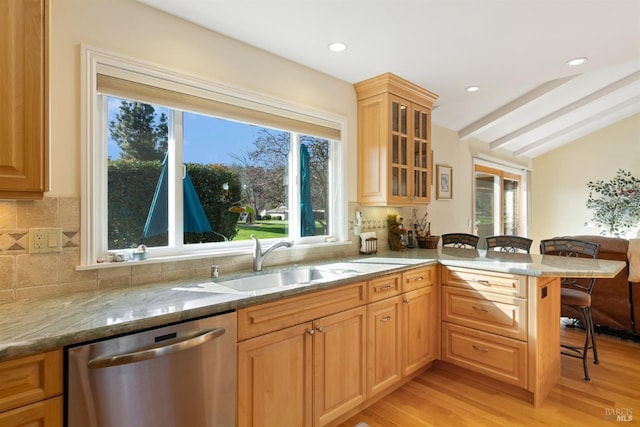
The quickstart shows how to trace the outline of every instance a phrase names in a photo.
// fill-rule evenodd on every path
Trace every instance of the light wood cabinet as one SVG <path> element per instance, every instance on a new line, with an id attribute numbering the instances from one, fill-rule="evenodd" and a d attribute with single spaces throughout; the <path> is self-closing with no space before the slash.
<path id="1" fill-rule="evenodd" d="M 442 326 L 442 360 L 463 367 L 528 391 L 535 407 L 539 406 L 560 376 L 559 325 L 560 308 L 559 295 L 559 278 L 540 278 L 451 267 L 442 267 L 442 296 L 441 300 Z"/>
<path id="2" fill-rule="evenodd" d="M 238 342 L 238 425 L 257 426 L 272 426 L 295 425 L 304 426 L 323 425 L 362 403 L 366 397 L 365 369 L 366 359 L 366 282 L 286 299 L 239 310 L 239 336 L 247 337 L 255 335 L 256 328 L 267 333 Z M 304 323 L 282 329 L 281 326 L 304 319 Z M 324 317 L 308 319 L 311 312 Z M 348 302 L 340 299 L 346 297 Z"/>
<path id="3" fill-rule="evenodd" d="M 430 285 L 404 294 L 402 298 L 403 350 L 403 375 L 408 376 L 418 371 L 434 360 L 439 359 L 439 348 L 437 314 L 437 300 L 435 286 Z"/>
<path id="4" fill-rule="evenodd" d="M 400 295 L 369 304 L 367 308 L 368 328 L 368 373 L 367 378 L 369 398 L 391 387 L 402 379 L 402 334 L 401 309 L 402 299 Z"/>
<path id="5" fill-rule="evenodd" d="M 0 199 L 40 199 L 49 188 L 48 164 L 49 160 L 48 147 L 49 124 L 48 91 L 48 54 L 49 0 L 3 0 L 0 4 L 0 55 L 2 59 L 0 69 Z"/>
<path id="6" fill-rule="evenodd" d="M 403 334 L 402 339 L 403 353 L 403 375 L 408 376 L 418 371 L 434 360 L 439 359 L 440 339 L 439 340 L 438 313 L 439 307 L 438 300 L 438 274 L 439 268 L 436 264 L 412 269 L 402 273 L 402 316 Z"/>
<path id="7" fill-rule="evenodd" d="M 313 376 L 312 367 L 313 359 L 312 324 L 309 322 L 254 338 L 238 343 L 238 393 L 237 426 L 267 427 L 272 426 L 313 426 L 312 411 Z"/>
<path id="8" fill-rule="evenodd" d="M 523 388 L 527 388 L 527 317 L 526 278 L 513 275 L 478 271 L 459 268 L 445 268 L 443 275 L 442 298 L 442 338 L 443 360 L 480 372 L 486 375 Z"/>
<path id="9" fill-rule="evenodd" d="M 433 161 L 431 150 L 431 109 L 438 96 L 389 72 L 354 85 L 358 101 L 358 202 L 363 205 L 386 206 L 421 205 L 430 202 Z"/>
<path id="10" fill-rule="evenodd" d="M 368 305 L 368 389 L 370 397 L 389 389 L 406 377 L 419 371 L 439 356 L 437 317 L 438 304 L 436 296 L 437 266 L 428 266 L 411 269 L 399 275 L 389 275 L 369 281 L 369 299 L 373 302 Z M 383 287 L 390 295 L 374 291 Z M 378 297 L 381 294 L 387 297 L 383 299 Z"/>
<path id="11" fill-rule="evenodd" d="M 238 425 L 257 426 L 321 426 L 336 422 L 348 414 L 366 407 L 370 401 L 388 393 L 425 367 L 439 355 L 439 330 L 437 326 L 437 296 L 438 266 L 426 266 L 395 274 L 387 274 L 370 280 L 248 307 L 238 310 Z"/>
<path id="12" fill-rule="evenodd" d="M 315 333 L 313 338 L 314 350 L 314 425 L 321 426 L 343 414 L 365 401 L 366 395 L 366 374 L 365 370 L 366 358 L 366 308 L 363 306 L 314 321 Z"/>
<path id="13" fill-rule="evenodd" d="M 5 361 L 0 363 L 0 425 L 10 427 L 16 426 L 39 425 L 47 427 L 57 427 L 62 425 L 62 354 L 60 350 Z"/>

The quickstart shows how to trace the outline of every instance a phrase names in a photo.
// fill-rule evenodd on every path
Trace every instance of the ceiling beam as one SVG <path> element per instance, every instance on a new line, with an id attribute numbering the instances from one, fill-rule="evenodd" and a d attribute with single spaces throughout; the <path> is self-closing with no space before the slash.
<path id="1" fill-rule="evenodd" d="M 578 76 L 579 74 L 574 75 L 545 82 L 530 91 L 508 103 L 498 109 L 493 111 L 480 119 L 461 129 L 458 133 L 458 137 L 462 140 L 473 137 L 490 127 L 510 113 L 524 106 Z"/>
<path id="2" fill-rule="evenodd" d="M 596 122 L 596 121 L 601 120 L 612 114 L 614 114 L 637 103 L 640 103 L 640 95 L 638 95 L 603 111 L 601 111 L 583 120 L 545 137 L 517 150 L 513 152 L 514 157 L 518 157 L 523 156 L 531 152 L 539 149 L 553 142 L 559 138 L 581 128 L 588 128 Z"/>
<path id="3" fill-rule="evenodd" d="M 506 145 L 514 139 L 532 131 L 577 109 L 586 105 L 615 91 L 633 83 L 640 79 L 640 71 L 635 72 L 600 89 L 568 105 L 545 116 L 513 132 L 490 143 L 490 149 L 494 150 L 502 147 Z"/>

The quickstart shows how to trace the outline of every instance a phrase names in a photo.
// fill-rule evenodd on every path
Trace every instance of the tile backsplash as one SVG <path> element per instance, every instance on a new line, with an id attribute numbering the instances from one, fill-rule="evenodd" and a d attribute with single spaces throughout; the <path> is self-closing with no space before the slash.
<path id="1" fill-rule="evenodd" d="M 172 280 L 209 277 L 211 264 L 218 264 L 222 274 L 251 268 L 251 255 L 242 255 L 139 264 L 131 263 L 115 267 L 76 271 L 80 261 L 80 198 L 46 197 L 40 201 L 26 201 L 0 200 L 0 302 L 37 297 L 44 297 L 98 289 L 119 288 Z M 331 246 L 329 250 L 313 248 L 273 253 L 269 259 L 269 265 L 318 261 L 323 259 L 340 258 L 357 255 L 359 247 L 359 238 L 353 235 L 356 209 L 362 212 L 362 232 L 375 231 L 378 238 L 378 250 L 387 250 L 387 213 L 399 211 L 391 208 L 360 207 L 355 203 L 349 203 L 348 231 L 352 245 Z M 29 228 L 54 228 L 62 229 L 62 251 L 57 253 L 28 254 Z"/>

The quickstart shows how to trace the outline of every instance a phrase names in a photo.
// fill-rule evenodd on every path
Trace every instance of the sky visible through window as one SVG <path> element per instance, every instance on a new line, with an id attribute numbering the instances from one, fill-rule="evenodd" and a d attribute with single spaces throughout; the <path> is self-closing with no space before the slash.
<path id="1" fill-rule="evenodd" d="M 198 114 L 184 114 L 184 163 L 214 164 L 228 164 L 239 163 L 233 158 L 234 154 L 238 156 L 253 149 L 253 143 L 258 138 L 261 127 L 248 124 L 210 117 Z M 115 117 L 119 110 L 121 100 L 118 98 L 108 97 L 108 122 L 115 121 Z M 109 134 L 108 139 L 108 155 L 112 160 L 119 159 L 120 149 Z M 163 113 L 168 116 L 168 108 L 154 106 L 157 116 Z"/>

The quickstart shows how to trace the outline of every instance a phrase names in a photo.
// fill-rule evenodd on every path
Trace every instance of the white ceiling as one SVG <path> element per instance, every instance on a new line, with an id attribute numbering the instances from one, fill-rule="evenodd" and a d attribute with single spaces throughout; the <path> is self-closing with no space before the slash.
<path id="1" fill-rule="evenodd" d="M 457 131 L 462 139 L 475 138 L 495 149 L 507 150 L 517 157 L 532 158 L 634 114 L 640 112 L 640 0 L 208 0 L 138 0 L 144 3 L 238 40 L 343 80 L 353 83 L 390 71 L 439 95 L 432 117 L 435 124 Z M 347 51 L 331 53 L 327 47 L 333 40 L 347 43 Z M 588 57 L 582 66 L 570 67 L 565 62 L 575 57 Z M 465 88 L 472 85 L 480 86 L 479 92 L 467 93 Z"/>

